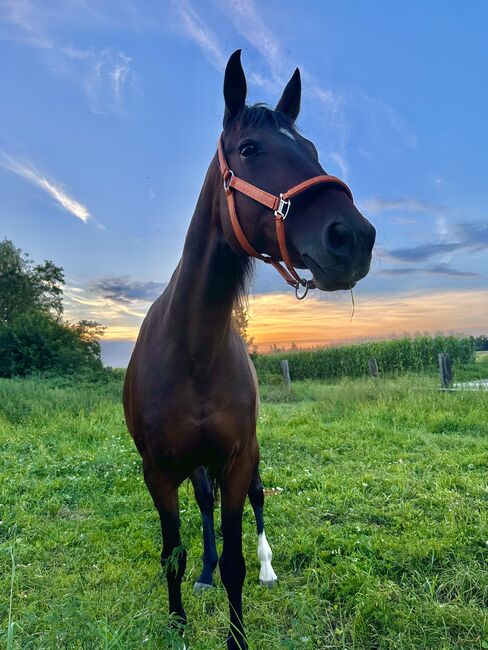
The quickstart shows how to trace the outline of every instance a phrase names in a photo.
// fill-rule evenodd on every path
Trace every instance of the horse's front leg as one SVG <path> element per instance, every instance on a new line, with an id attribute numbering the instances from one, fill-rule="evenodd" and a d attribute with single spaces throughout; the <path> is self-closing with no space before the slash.
<path id="1" fill-rule="evenodd" d="M 213 578 L 214 571 L 218 562 L 218 557 L 216 547 L 214 524 L 214 496 L 212 483 L 204 466 L 195 469 L 190 476 L 193 486 L 197 502 L 201 512 L 203 531 L 203 566 L 202 571 L 194 586 L 194 591 L 200 591 L 210 588 L 214 585 Z"/>
<path id="2" fill-rule="evenodd" d="M 168 474 L 156 468 L 151 462 L 144 459 L 144 478 L 160 517 L 163 541 L 163 545 L 161 557 L 161 563 L 167 578 L 169 602 L 169 612 L 177 616 L 182 635 L 186 622 L 186 614 L 182 604 L 181 591 L 181 584 L 186 566 L 186 550 L 181 546 L 179 512 L 178 489 L 174 482 Z"/>
<path id="3" fill-rule="evenodd" d="M 259 580 L 261 585 L 271 588 L 277 583 L 277 577 L 274 571 L 271 563 L 272 557 L 272 552 L 266 537 L 264 526 L 263 512 L 264 504 L 264 490 L 258 470 L 258 465 L 256 465 L 248 494 L 255 515 L 258 537 L 258 558 L 260 562 L 260 571 Z"/>
<path id="4" fill-rule="evenodd" d="M 228 650 L 247 650 L 248 646 L 245 637 L 242 615 L 242 590 L 246 572 L 245 562 L 242 552 L 242 521 L 243 509 L 252 476 L 253 460 L 250 456 L 241 452 L 232 464 L 230 472 L 221 482 L 221 490 L 222 494 L 221 503 L 222 521 L 223 551 L 219 561 L 220 575 L 228 595 L 230 614 L 230 628 L 227 643 Z"/>

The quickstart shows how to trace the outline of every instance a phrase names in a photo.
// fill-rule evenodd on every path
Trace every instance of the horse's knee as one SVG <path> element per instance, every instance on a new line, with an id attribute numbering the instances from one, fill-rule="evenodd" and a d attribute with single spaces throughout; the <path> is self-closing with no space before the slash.
<path id="1" fill-rule="evenodd" d="M 168 580 L 181 581 L 186 570 L 187 558 L 187 553 L 186 548 L 179 546 L 172 549 L 164 548 L 161 555 L 161 564 L 163 569 L 166 573 Z"/>
<path id="2" fill-rule="evenodd" d="M 264 488 L 261 480 L 258 478 L 252 480 L 248 493 L 249 499 L 253 508 L 264 508 Z"/>
<path id="3" fill-rule="evenodd" d="M 219 560 L 219 568 L 222 581 L 227 590 L 227 591 L 235 589 L 241 590 L 245 579 L 246 571 L 245 561 L 242 553 L 232 555 L 224 552 Z"/>

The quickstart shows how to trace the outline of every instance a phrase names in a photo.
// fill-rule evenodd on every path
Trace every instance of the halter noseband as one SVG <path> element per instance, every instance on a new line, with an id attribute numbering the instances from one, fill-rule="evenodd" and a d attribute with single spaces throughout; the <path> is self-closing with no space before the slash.
<path id="1" fill-rule="evenodd" d="M 301 300 L 307 295 L 308 290 L 316 287 L 314 281 L 301 278 L 293 266 L 286 243 L 284 224 L 291 205 L 291 199 L 313 186 L 320 183 L 332 183 L 339 186 L 346 191 L 349 197 L 353 200 L 352 193 L 348 186 L 337 177 L 329 175 L 319 175 L 306 180 L 294 186 L 277 197 L 236 176 L 228 166 L 223 150 L 222 139 L 221 137 L 218 144 L 218 156 L 229 213 L 231 224 L 235 235 L 241 247 L 247 254 L 273 266 L 280 274 L 287 283 L 295 288 L 296 297 Z M 274 211 L 276 234 L 282 260 L 287 268 L 281 265 L 280 261 L 260 253 L 255 250 L 245 235 L 243 231 L 237 216 L 234 194 L 233 190 L 237 190 Z M 304 287 L 304 293 L 299 295 L 299 287 Z"/>

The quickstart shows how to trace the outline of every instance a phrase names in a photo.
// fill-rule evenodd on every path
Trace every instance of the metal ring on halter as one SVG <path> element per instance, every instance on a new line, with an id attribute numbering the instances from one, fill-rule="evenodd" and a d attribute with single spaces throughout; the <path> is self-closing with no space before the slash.
<path id="1" fill-rule="evenodd" d="M 229 191 L 230 187 L 230 183 L 234 174 L 232 170 L 228 170 L 228 174 L 229 174 L 225 179 L 224 177 L 223 185 L 224 189 L 226 192 Z"/>
<path id="2" fill-rule="evenodd" d="M 310 286 L 309 287 L 309 282 L 305 280 L 302 280 L 301 283 L 296 282 L 298 283 L 295 285 L 295 293 L 296 297 L 298 300 L 302 300 L 307 296 Z M 304 287 L 304 293 L 300 295 L 299 293 L 299 289 L 300 285 Z"/>

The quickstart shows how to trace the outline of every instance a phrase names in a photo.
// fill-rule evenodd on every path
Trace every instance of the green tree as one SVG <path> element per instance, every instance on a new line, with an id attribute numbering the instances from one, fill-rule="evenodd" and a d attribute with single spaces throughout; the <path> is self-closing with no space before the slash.
<path id="1" fill-rule="evenodd" d="M 234 303 L 232 315 L 232 321 L 235 328 L 246 344 L 250 352 L 254 352 L 254 338 L 248 336 L 248 329 L 249 317 L 247 303 L 242 300 L 238 300 Z"/>
<path id="2" fill-rule="evenodd" d="M 2 320 L 9 322 L 17 315 L 35 309 L 57 316 L 61 316 L 63 309 L 62 301 L 64 280 L 64 274 L 62 268 L 47 260 L 42 264 L 35 265 L 21 250 L 16 248 L 12 242 L 6 239 L 0 242 L 0 316 Z"/>
<path id="3" fill-rule="evenodd" d="M 472 336 L 470 337 L 474 344 L 477 351 L 488 351 L 488 336 L 486 335 L 481 335 L 476 337 Z"/>
<path id="4" fill-rule="evenodd" d="M 62 319 L 64 275 L 62 268 L 50 261 L 36 264 L 9 240 L 4 240 L 0 245 L 0 377 L 24 376 L 33 372 L 62 374 L 73 373 L 86 368 L 95 371 L 102 370 L 100 339 L 103 335 L 103 329 L 99 324 L 89 321 L 70 323 Z"/>

